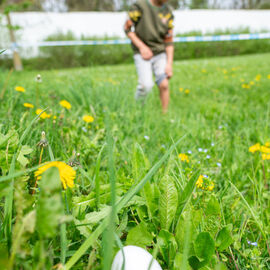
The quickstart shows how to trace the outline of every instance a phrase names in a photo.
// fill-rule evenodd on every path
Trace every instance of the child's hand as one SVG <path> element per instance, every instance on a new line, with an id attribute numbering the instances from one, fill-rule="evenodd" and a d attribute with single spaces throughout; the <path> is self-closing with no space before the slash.
<path id="1" fill-rule="evenodd" d="M 149 60 L 153 57 L 153 53 L 149 47 L 148 46 L 144 46 L 140 49 L 140 53 L 143 59 L 145 60 Z"/>
<path id="2" fill-rule="evenodd" d="M 172 66 L 171 64 L 167 64 L 165 70 L 165 72 L 169 80 L 173 75 L 173 71 Z"/>

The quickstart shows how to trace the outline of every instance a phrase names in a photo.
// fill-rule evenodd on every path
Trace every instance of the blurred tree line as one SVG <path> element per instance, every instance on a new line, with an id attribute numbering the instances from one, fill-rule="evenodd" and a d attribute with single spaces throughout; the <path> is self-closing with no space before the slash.
<path id="1" fill-rule="evenodd" d="M 23 6 L 23 10 L 34 11 L 101 11 L 123 11 L 128 10 L 129 6 L 137 0 L 27 0 L 29 1 L 21 0 L 0 0 L 0 7 L 6 4 L 12 5 L 16 5 L 22 3 L 20 2 L 28 3 L 27 7 Z M 170 5 L 175 9 L 232 9 L 270 9 L 270 0 L 169 0 Z"/>

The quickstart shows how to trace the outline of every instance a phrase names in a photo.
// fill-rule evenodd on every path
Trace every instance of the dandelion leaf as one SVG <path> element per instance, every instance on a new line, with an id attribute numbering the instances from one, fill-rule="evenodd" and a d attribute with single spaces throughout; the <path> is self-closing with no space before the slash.
<path id="1" fill-rule="evenodd" d="M 152 234 L 147 230 L 147 226 L 143 223 L 140 223 L 140 224 L 130 230 L 127 237 L 126 244 L 127 245 L 133 245 L 138 246 L 144 248 L 149 245 L 151 245 L 153 238 Z"/>
<path id="2" fill-rule="evenodd" d="M 42 179 L 38 181 L 40 181 L 40 192 L 38 201 L 37 206 L 37 229 L 41 237 L 45 238 L 54 237 L 57 233 L 58 226 L 63 215 L 64 210 L 61 195 L 62 189 L 60 177 L 58 169 L 54 167 L 52 167 L 42 174 Z"/>
<path id="3" fill-rule="evenodd" d="M 167 175 L 161 179 L 160 184 L 160 195 L 159 204 L 160 222 L 161 228 L 164 229 L 169 230 L 170 227 L 175 215 L 177 209 L 178 199 L 177 189 L 176 189 L 173 178 Z"/>
<path id="4" fill-rule="evenodd" d="M 232 244 L 233 240 L 231 236 L 231 226 L 228 225 L 220 230 L 217 235 L 216 240 L 216 247 L 217 247 L 219 251 L 221 251 L 225 250 Z"/>
<path id="5" fill-rule="evenodd" d="M 29 154 L 32 153 L 33 150 L 28 146 L 27 145 L 23 145 L 18 155 L 17 160 L 23 167 L 27 167 L 26 166 L 29 162 L 29 160 L 24 156 Z"/>

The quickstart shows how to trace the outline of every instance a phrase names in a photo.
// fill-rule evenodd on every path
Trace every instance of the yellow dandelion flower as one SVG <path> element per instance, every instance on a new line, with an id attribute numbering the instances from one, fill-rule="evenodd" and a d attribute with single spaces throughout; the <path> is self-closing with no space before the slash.
<path id="1" fill-rule="evenodd" d="M 210 182 L 210 184 L 207 188 L 208 191 L 212 191 L 214 188 L 214 183 L 212 182 Z"/>
<path id="2" fill-rule="evenodd" d="M 15 90 L 18 92 L 25 92 L 25 88 L 21 86 L 17 86 L 16 88 L 15 86 Z"/>
<path id="3" fill-rule="evenodd" d="M 95 120 L 94 119 L 92 116 L 88 115 L 84 115 L 83 117 L 83 121 L 87 123 L 91 123 Z"/>
<path id="4" fill-rule="evenodd" d="M 47 112 L 43 112 L 40 116 L 41 120 L 42 119 L 50 118 L 51 116 L 52 115 L 45 113 Z M 37 109 L 36 112 L 37 116 L 38 115 L 44 110 L 40 109 Z"/>
<path id="5" fill-rule="evenodd" d="M 261 152 L 265 154 L 270 154 L 270 148 L 269 148 L 265 146 L 261 146 L 260 149 Z"/>
<path id="6" fill-rule="evenodd" d="M 270 79 L 270 74 L 266 77 L 269 79 Z"/>
<path id="7" fill-rule="evenodd" d="M 248 84 L 253 85 L 255 84 L 254 81 L 252 81 Z"/>
<path id="8" fill-rule="evenodd" d="M 262 76 L 263 75 L 258 74 L 255 78 L 256 81 L 260 81 Z"/>
<path id="9" fill-rule="evenodd" d="M 57 120 L 57 116 L 53 116 L 54 121 L 56 118 Z"/>
<path id="10" fill-rule="evenodd" d="M 206 69 L 202 69 L 202 71 L 201 69 L 202 73 L 206 73 L 207 72 Z"/>
<path id="11" fill-rule="evenodd" d="M 71 105 L 68 101 L 64 100 L 61 100 L 59 104 L 63 107 L 69 110 L 71 109 Z"/>
<path id="12" fill-rule="evenodd" d="M 197 188 L 202 188 L 203 184 L 203 175 L 200 175 L 197 181 L 196 180 L 196 184 Z"/>
<path id="13" fill-rule="evenodd" d="M 24 103 L 23 106 L 27 108 L 34 108 L 34 105 L 30 103 Z"/>
<path id="14" fill-rule="evenodd" d="M 181 161 L 189 163 L 189 158 L 186 154 L 182 153 L 177 156 L 179 157 Z"/>
<path id="15" fill-rule="evenodd" d="M 242 78 L 239 80 L 242 82 L 246 81 Z"/>
<path id="16" fill-rule="evenodd" d="M 266 147 L 270 147 L 270 142 L 266 142 L 265 145 Z"/>
<path id="17" fill-rule="evenodd" d="M 180 92 L 183 92 L 184 90 L 181 86 L 179 89 Z"/>
<path id="18" fill-rule="evenodd" d="M 246 89 L 250 89 L 250 85 L 245 83 L 243 85 L 242 83 L 242 88 Z"/>
<path id="19" fill-rule="evenodd" d="M 253 145 L 248 148 L 248 151 L 252 153 L 254 153 L 261 150 L 261 145 L 258 143 L 257 143 Z"/>
<path id="20" fill-rule="evenodd" d="M 223 73 L 226 74 L 229 72 L 225 69 L 223 69 Z"/>
<path id="21" fill-rule="evenodd" d="M 188 90 L 187 88 L 185 91 L 185 94 L 189 94 L 190 92 L 189 88 Z"/>
<path id="22" fill-rule="evenodd" d="M 249 152 L 253 153 L 257 151 L 260 151 L 261 147 L 262 146 L 258 143 L 250 147 L 249 148 Z"/>
<path id="23" fill-rule="evenodd" d="M 68 187 L 73 188 L 74 186 L 74 180 L 76 176 L 76 171 L 70 166 L 63 162 L 59 161 L 52 161 L 54 162 L 50 162 L 40 167 L 34 174 L 38 181 L 39 180 L 42 178 L 42 174 L 47 170 L 52 167 L 54 167 L 58 168 L 61 182 L 62 182 L 63 188 L 65 189 Z"/>
<path id="24" fill-rule="evenodd" d="M 270 160 L 270 154 L 262 154 L 262 159 L 265 160 Z"/>

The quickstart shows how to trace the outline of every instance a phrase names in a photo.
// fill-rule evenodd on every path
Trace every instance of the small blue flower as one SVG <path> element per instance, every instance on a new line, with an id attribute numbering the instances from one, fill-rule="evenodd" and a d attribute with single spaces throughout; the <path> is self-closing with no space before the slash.
<path id="1" fill-rule="evenodd" d="M 202 148 L 198 148 L 198 151 L 201 152 L 204 150 Z"/>
<path id="2" fill-rule="evenodd" d="M 217 162 L 216 165 L 219 167 L 221 167 L 221 163 Z"/>
<path id="3" fill-rule="evenodd" d="M 213 147 L 216 145 L 212 142 L 211 145 Z"/>
<path id="4" fill-rule="evenodd" d="M 204 149 L 204 153 L 207 153 L 208 151 L 208 149 Z"/>
<path id="5" fill-rule="evenodd" d="M 192 154 L 192 151 L 190 150 L 189 149 L 188 154 Z"/>
<path id="6" fill-rule="evenodd" d="M 87 133 L 87 131 L 86 127 L 82 127 L 83 132 Z"/>
<path id="7" fill-rule="evenodd" d="M 149 141 L 150 137 L 146 135 L 144 137 L 147 141 L 148 139 Z"/>
<path id="8" fill-rule="evenodd" d="M 210 159 L 211 157 L 212 156 L 208 155 L 207 154 L 206 159 Z"/>

